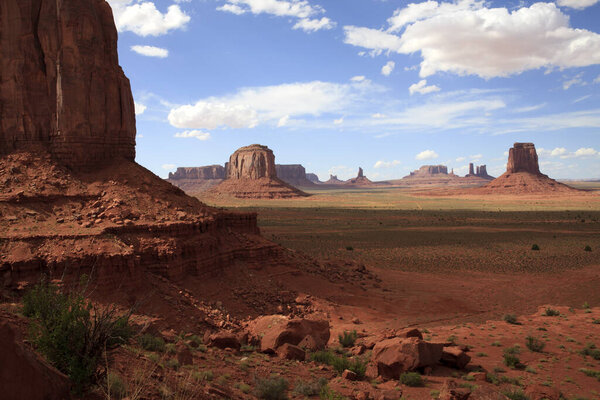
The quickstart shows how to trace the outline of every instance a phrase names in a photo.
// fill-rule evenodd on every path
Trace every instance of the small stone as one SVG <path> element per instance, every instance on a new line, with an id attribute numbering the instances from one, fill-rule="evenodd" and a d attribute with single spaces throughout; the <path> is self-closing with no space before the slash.
<path id="1" fill-rule="evenodd" d="M 354 381 L 358 380 L 358 376 L 355 372 L 345 369 L 342 374 L 342 378 L 347 380 Z"/>

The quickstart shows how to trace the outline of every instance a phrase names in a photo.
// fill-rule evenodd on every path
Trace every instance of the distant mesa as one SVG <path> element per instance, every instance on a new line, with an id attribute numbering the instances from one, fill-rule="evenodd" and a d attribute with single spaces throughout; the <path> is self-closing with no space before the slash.
<path id="1" fill-rule="evenodd" d="M 448 175 L 448 170 L 447 166 L 443 165 L 426 165 L 421 167 L 417 170 L 412 172 L 405 178 L 416 177 L 430 177 L 436 175 Z"/>
<path id="2" fill-rule="evenodd" d="M 284 165 L 276 164 L 277 177 L 287 183 L 293 186 L 298 187 L 311 187 L 318 183 L 318 177 L 314 174 L 310 174 L 315 176 L 315 181 L 308 179 L 308 175 L 305 169 L 302 165 L 298 164 Z"/>
<path id="3" fill-rule="evenodd" d="M 168 182 L 191 194 L 204 192 L 217 185 L 225 179 L 226 175 L 226 169 L 221 165 L 210 165 L 212 166 L 194 167 L 180 167 L 173 173 L 169 173 Z"/>
<path id="4" fill-rule="evenodd" d="M 543 194 L 580 192 L 580 190 L 575 189 L 552 179 L 540 172 L 537 153 L 533 143 L 515 143 L 513 147 L 509 150 L 509 157 L 507 165 L 507 171 L 502 175 L 481 188 L 472 189 L 472 193 L 493 194 Z"/>
<path id="5" fill-rule="evenodd" d="M 338 179 L 337 175 L 331 175 L 330 173 L 330 177 L 326 182 L 325 180 L 324 184 L 331 185 L 337 185 L 344 184 L 344 181 Z"/>
<path id="6" fill-rule="evenodd" d="M 320 184 L 322 183 L 317 175 L 313 173 L 307 173 L 306 175 L 306 179 L 315 184 Z"/>
<path id="7" fill-rule="evenodd" d="M 210 190 L 209 193 L 215 195 L 226 195 L 241 198 L 290 198 L 307 196 L 309 195 L 278 178 L 273 151 L 266 146 L 255 144 L 238 149 L 232 154 L 226 168 L 226 179 Z"/>
<path id="8" fill-rule="evenodd" d="M 367 186 L 374 185 L 374 183 L 365 176 L 364 175 L 363 168 L 359 167 L 357 175 L 357 177 L 351 179 L 345 182 L 347 185 L 360 186 Z"/>
<path id="9" fill-rule="evenodd" d="M 488 174 L 487 171 L 487 167 L 486 165 L 482 165 L 478 166 L 475 167 L 473 163 L 469 163 L 469 173 L 465 176 L 468 177 L 477 177 L 488 180 L 492 180 L 495 178 L 494 177 Z"/>

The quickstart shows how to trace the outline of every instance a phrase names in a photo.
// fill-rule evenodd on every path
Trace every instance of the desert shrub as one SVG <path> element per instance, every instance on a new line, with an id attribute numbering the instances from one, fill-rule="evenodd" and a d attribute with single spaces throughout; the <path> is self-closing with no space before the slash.
<path id="1" fill-rule="evenodd" d="M 532 336 L 527 336 L 526 339 L 526 344 L 527 348 L 533 352 L 542 352 L 545 346 L 545 343 L 539 339 Z"/>
<path id="2" fill-rule="evenodd" d="M 161 353 L 166 351 L 166 345 L 165 340 L 161 338 L 148 333 L 141 335 L 138 339 L 138 344 L 145 350 L 150 351 L 161 352 Z"/>
<path id="3" fill-rule="evenodd" d="M 517 318 L 515 314 L 506 314 L 504 317 L 504 321 L 510 324 L 518 324 Z"/>
<path id="4" fill-rule="evenodd" d="M 345 398 L 344 396 L 339 393 L 336 392 L 331 389 L 326 385 L 321 390 L 319 394 L 320 399 L 325 400 L 344 400 Z"/>
<path id="5" fill-rule="evenodd" d="M 296 394 L 308 397 L 319 395 L 323 388 L 327 386 L 327 379 L 323 378 L 318 379 L 320 380 L 314 380 L 310 382 L 305 382 L 301 380 L 297 381 L 293 390 Z"/>
<path id="6" fill-rule="evenodd" d="M 518 356 L 520 352 L 520 348 L 518 346 L 514 346 L 505 349 L 503 353 L 504 364 L 509 367 L 514 369 L 518 369 L 522 367 L 522 365 Z"/>
<path id="7" fill-rule="evenodd" d="M 127 395 L 127 389 L 125 384 L 120 376 L 114 373 L 108 373 L 106 379 L 106 385 L 107 391 L 110 396 L 110 398 L 121 399 Z"/>
<path id="8" fill-rule="evenodd" d="M 323 350 L 311 354 L 310 359 L 316 362 L 332 366 L 337 373 L 340 374 L 347 369 L 357 374 L 359 379 L 363 379 L 367 368 L 367 363 L 359 358 L 351 359 L 344 355 L 337 355 L 330 350 Z"/>
<path id="9" fill-rule="evenodd" d="M 168 359 L 165 364 L 166 367 L 172 369 L 177 370 L 179 367 L 179 361 L 175 358 L 171 358 L 173 359 Z"/>
<path id="10" fill-rule="evenodd" d="M 82 291 L 75 291 L 71 293 L 64 293 L 56 286 L 43 281 L 24 295 L 23 302 L 23 313 L 33 321 L 30 327 L 30 340 L 34 345 L 56 368 L 70 377 L 76 392 L 80 392 L 87 386 L 98 381 L 102 374 L 97 370 L 105 349 L 114 347 L 127 341 L 131 332 L 128 326 L 129 313 L 124 316 L 119 316 L 115 307 L 97 307 L 85 298 Z"/>
<path id="11" fill-rule="evenodd" d="M 595 344 L 591 343 L 587 343 L 586 346 L 579 352 L 584 356 L 589 356 L 596 360 L 600 360 L 600 350 L 598 349 L 597 348 Z"/>
<path id="12" fill-rule="evenodd" d="M 357 334 L 356 330 L 352 330 L 354 331 L 345 331 L 341 334 L 338 336 L 339 342 L 342 346 L 346 348 L 354 346 L 355 343 L 357 338 Z"/>
<path id="13" fill-rule="evenodd" d="M 421 375 L 415 372 L 405 372 L 400 375 L 399 379 L 400 383 L 410 387 L 420 387 L 424 386 L 424 382 Z"/>
<path id="14" fill-rule="evenodd" d="M 257 379 L 256 382 L 255 395 L 259 398 L 267 400 L 286 400 L 287 396 L 286 392 L 289 385 L 287 380 L 282 377 L 274 375 L 268 378 L 262 379 Z"/>
<path id="15" fill-rule="evenodd" d="M 212 381 L 214 378 L 214 374 L 212 370 L 206 370 L 204 371 L 193 372 L 193 379 L 199 382 L 206 381 Z"/>
<path id="16" fill-rule="evenodd" d="M 587 310 L 590 309 L 590 305 L 586 300 L 582 306 L 582 308 Z"/>
<path id="17" fill-rule="evenodd" d="M 351 246 L 347 246 L 346 249 L 348 251 L 352 251 L 355 249 Z"/>
<path id="18" fill-rule="evenodd" d="M 548 308 L 547 307 L 542 315 L 545 316 L 559 316 L 560 314 L 561 313 L 557 310 L 549 307 Z"/>
<path id="19" fill-rule="evenodd" d="M 529 397 L 525 395 L 525 393 L 520 389 L 508 389 L 501 392 L 509 399 L 512 400 L 529 400 Z"/>
<path id="20" fill-rule="evenodd" d="M 236 386 L 241 392 L 245 394 L 249 394 L 251 390 L 251 387 L 247 384 L 243 382 L 241 382 L 236 385 Z"/>
<path id="21" fill-rule="evenodd" d="M 165 346 L 165 350 L 167 354 L 172 355 L 176 354 L 177 352 L 177 348 L 175 344 L 173 343 L 167 343 Z"/>
<path id="22" fill-rule="evenodd" d="M 599 380 L 600 382 L 600 371 L 593 370 L 589 369 L 581 368 L 579 371 L 583 373 L 587 376 L 595 378 Z"/>
<path id="23" fill-rule="evenodd" d="M 534 251 L 539 251 L 540 249 L 539 245 L 535 244 L 533 244 L 531 249 Z"/>
<path id="24" fill-rule="evenodd" d="M 586 245 L 584 249 L 584 251 L 589 252 L 593 251 L 592 250 L 591 246 L 587 245 Z"/>
<path id="25" fill-rule="evenodd" d="M 592 324 L 600 324 L 600 319 L 594 319 L 593 321 L 592 319 Z"/>

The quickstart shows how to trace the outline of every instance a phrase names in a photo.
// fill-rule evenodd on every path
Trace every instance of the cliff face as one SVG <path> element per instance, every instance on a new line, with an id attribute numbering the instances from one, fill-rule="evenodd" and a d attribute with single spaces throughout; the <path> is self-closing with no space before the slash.
<path id="1" fill-rule="evenodd" d="M 294 186 L 312 186 L 315 184 L 308 177 L 309 174 L 307 174 L 305 169 L 301 164 L 286 165 L 276 164 L 277 177 L 287 183 Z"/>
<path id="2" fill-rule="evenodd" d="M 230 158 L 227 169 L 227 179 L 252 179 L 254 180 L 262 178 L 276 178 L 277 174 L 275 164 L 275 158 L 272 150 L 265 146 L 255 144 L 249 146 L 243 147 L 234 152 Z"/>
<path id="3" fill-rule="evenodd" d="M 20 148 L 40 147 L 50 151 L 58 161 L 71 167 L 89 167 L 118 158 L 135 160 L 135 110 L 129 82 L 118 64 L 117 35 L 111 9 L 104 0 L 61 1 L 37 0 L 1 0 L 0 5 L 0 105 L 0 154 L 6 154 Z"/>
<path id="4" fill-rule="evenodd" d="M 210 165 L 212 166 L 194 167 L 183 167 L 177 168 L 176 173 L 169 173 L 169 180 L 208 180 L 225 179 L 226 175 L 226 172 L 224 167 L 220 165 Z"/>
<path id="5" fill-rule="evenodd" d="M 533 143 L 515 143 L 513 147 L 509 151 L 509 157 L 507 165 L 507 173 L 528 172 L 534 174 L 540 174 L 537 152 Z"/>
<path id="6" fill-rule="evenodd" d="M 447 166 L 441 165 L 427 165 L 420 167 L 420 169 L 410 173 L 410 176 L 421 177 L 431 176 L 432 175 L 443 174 L 447 175 L 448 171 Z"/>

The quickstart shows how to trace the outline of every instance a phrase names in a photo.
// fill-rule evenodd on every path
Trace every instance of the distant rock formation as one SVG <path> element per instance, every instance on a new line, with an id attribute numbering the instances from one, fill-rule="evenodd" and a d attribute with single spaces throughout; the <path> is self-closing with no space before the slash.
<path id="1" fill-rule="evenodd" d="M 135 139 L 136 133 L 134 103 L 129 82 L 118 63 L 117 38 L 111 7 L 104 1 L 59 1 L 1 0 L 0 5 L 0 56 L 0 155 L 7 154 L 19 149 L 39 148 L 48 149 L 57 161 L 70 167 L 92 169 L 103 163 L 124 159 L 131 161 L 135 160 Z"/>
<path id="2" fill-rule="evenodd" d="M 473 163 L 469 163 L 469 171 L 468 176 L 472 176 L 475 175 L 474 169 L 474 165 Z"/>
<path id="3" fill-rule="evenodd" d="M 486 165 L 482 165 L 474 167 L 474 163 L 470 163 L 469 166 L 469 174 L 466 175 L 467 178 L 474 177 L 478 177 L 483 179 L 490 180 L 494 179 L 494 177 L 489 175 L 487 172 L 487 167 Z"/>
<path id="4" fill-rule="evenodd" d="M 307 174 L 305 169 L 302 165 L 298 164 L 284 165 L 276 164 L 277 177 L 289 184 L 298 187 L 314 186 L 314 182 L 313 182 L 307 178 Z M 318 182 L 318 176 L 317 179 Z"/>
<path id="5" fill-rule="evenodd" d="M 317 175 L 313 173 L 307 173 L 306 175 L 306 179 L 307 179 L 313 183 L 316 184 L 318 184 L 322 183 L 319 179 L 318 175 Z"/>
<path id="6" fill-rule="evenodd" d="M 325 181 L 324 184 L 335 185 L 343 184 L 345 182 L 343 181 L 338 179 L 337 175 L 331 175 L 330 173 L 330 177 L 329 180 Z"/>
<path id="7" fill-rule="evenodd" d="M 364 175 L 363 168 L 359 167 L 357 175 L 357 177 L 349 180 L 344 183 L 348 185 L 363 186 L 369 186 L 375 184 L 365 176 Z"/>
<path id="8" fill-rule="evenodd" d="M 209 191 L 211 195 L 226 195 L 241 198 L 287 198 L 307 196 L 307 194 L 278 178 L 275 162 L 275 157 L 271 149 L 266 146 L 256 144 L 244 147 L 235 151 L 231 156 L 226 169 L 226 179 Z"/>
<path id="9" fill-rule="evenodd" d="M 417 170 L 412 172 L 405 178 L 418 177 L 429 177 L 435 175 L 448 175 L 448 170 L 447 166 L 443 165 L 426 165 L 421 167 Z"/>
<path id="10" fill-rule="evenodd" d="M 224 167 L 220 165 L 210 165 L 212 166 L 194 167 L 183 167 L 177 168 L 176 173 L 169 173 L 169 180 L 186 180 L 190 179 L 213 180 L 221 180 L 226 178 L 226 172 Z"/>
<path id="11" fill-rule="evenodd" d="M 473 193 L 486 194 L 555 194 L 580 192 L 580 191 L 558 182 L 541 173 L 539 167 L 537 152 L 533 143 L 515 143 L 513 147 L 509 150 L 509 157 L 507 165 L 507 171 L 502 175 L 481 188 L 473 189 Z"/>

